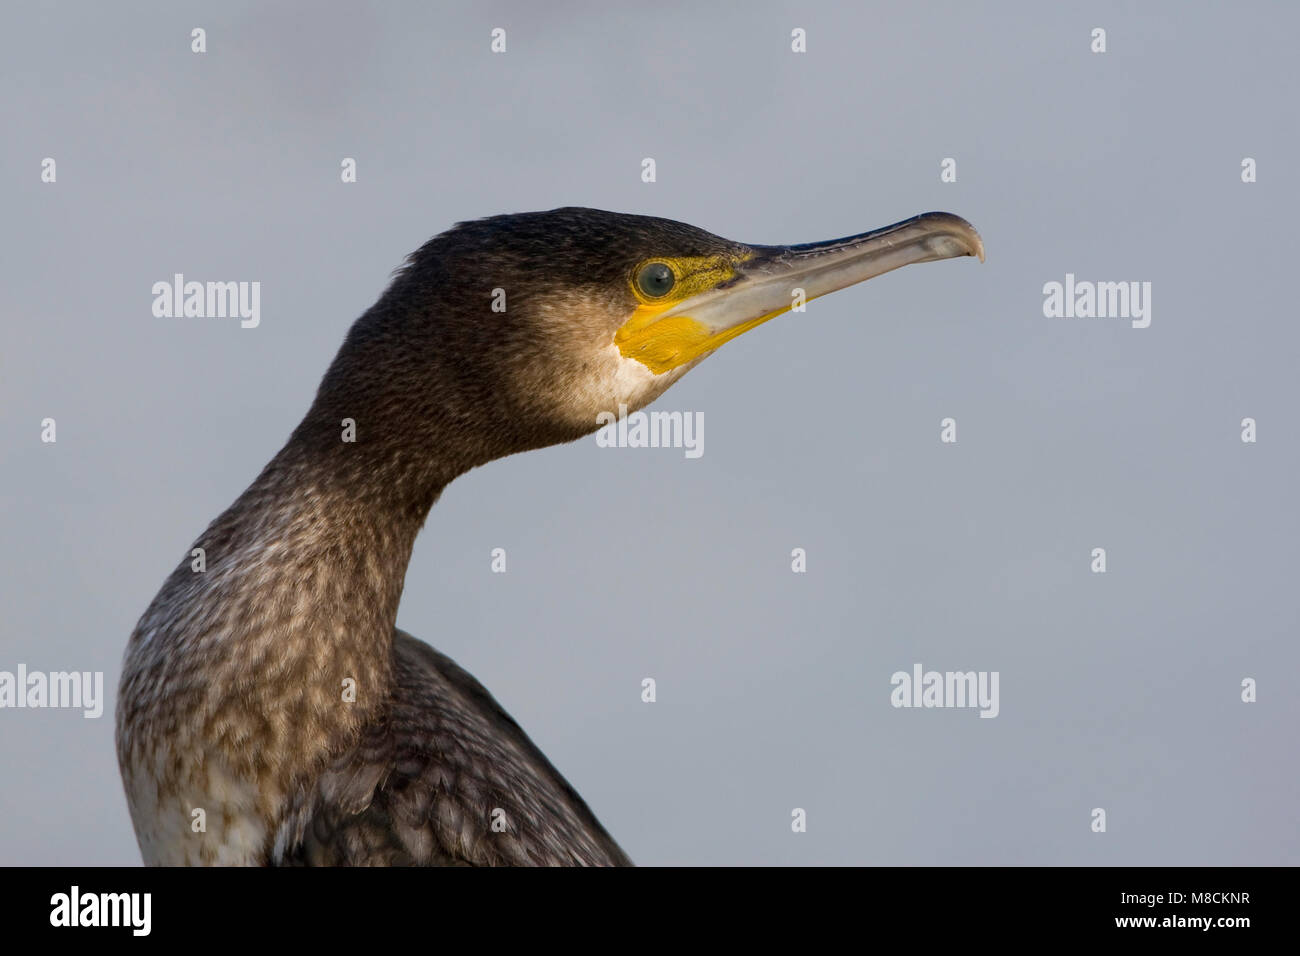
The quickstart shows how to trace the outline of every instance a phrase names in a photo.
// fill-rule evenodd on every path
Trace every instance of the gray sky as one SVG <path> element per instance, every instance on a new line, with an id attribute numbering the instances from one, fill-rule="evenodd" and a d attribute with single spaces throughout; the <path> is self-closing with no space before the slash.
<path id="1" fill-rule="evenodd" d="M 398 623 L 474 672 L 530 734 L 640 864 L 1299 864 L 1295 601 L 1298 465 L 1295 292 L 1297 7 L 1286 4 L 743 4 L 738 5 L 352 4 L 324 14 L 314 4 L 8 5 L 0 29 L 2 348 L 0 352 L 0 670 L 103 670 L 109 699 L 98 721 L 66 709 L 0 711 L 0 864 L 126 864 L 140 861 L 114 761 L 112 711 L 122 649 L 137 618 L 195 536 L 246 487 L 300 419 L 344 334 L 410 250 L 459 219 L 572 204 L 678 218 L 742 242 L 801 242 L 854 233 L 936 208 L 964 215 L 982 231 L 989 258 L 915 266 L 824 299 L 728 344 L 654 406 L 705 414 L 705 451 L 597 448 L 595 438 L 494 463 L 455 482 L 434 509 L 410 567 Z M 193 279 L 261 281 L 261 324 L 153 317 L 151 286 L 178 271 Z M 891 673 L 925 669 L 1000 672 L 1000 713 L 891 707 Z M 1152 283 L 1152 323 L 1043 317 L 1043 286 L 1065 278 Z M 341 158 L 357 158 L 358 183 L 339 183 Z M 493 547 L 508 549 L 508 574 L 489 573 Z M 1108 53 L 1089 52 L 1091 28 L 1106 28 Z M 494 26 L 508 30 L 505 55 L 488 52 Z M 957 444 L 938 441 L 943 417 L 957 420 Z M 189 52 L 194 26 L 207 29 L 207 54 Z M 1241 182 L 1242 157 L 1258 160 L 1258 183 Z M 808 573 L 790 572 L 793 547 L 807 549 Z M 790 52 L 792 28 L 807 30 L 807 54 Z M 40 182 L 42 158 L 57 160 L 57 184 Z M 957 183 L 939 182 L 944 157 L 957 159 Z M 40 442 L 43 418 L 57 419 L 57 444 Z M 808 811 L 807 833 L 791 833 L 792 808 Z M 1258 442 L 1240 441 L 1242 418 L 1258 421 Z M 1107 573 L 1090 572 L 1094 547 L 1107 549 Z M 1090 831 L 1092 808 L 1107 810 L 1107 833 Z M 1245 677 L 1258 679 L 1258 702 L 1240 701 Z M 645 676 L 657 679 L 657 703 L 640 702 Z M 639 178 L 645 156 L 657 160 L 657 183 Z"/>

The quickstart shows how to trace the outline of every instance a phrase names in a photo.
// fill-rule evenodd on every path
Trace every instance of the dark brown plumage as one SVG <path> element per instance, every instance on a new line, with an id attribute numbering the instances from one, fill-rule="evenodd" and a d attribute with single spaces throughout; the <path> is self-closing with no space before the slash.
<path id="1" fill-rule="evenodd" d="M 790 283 L 802 282 L 812 297 L 903 264 L 983 252 L 974 230 L 956 217 L 933 213 L 852 239 L 799 247 L 747 247 L 668 220 L 570 208 L 464 223 L 424 244 L 349 332 L 301 425 L 248 489 L 200 536 L 179 567 L 169 577 L 130 637 L 119 691 L 117 746 L 129 807 L 145 861 L 152 864 L 453 864 L 622 865 L 630 862 L 574 791 L 481 685 L 447 658 L 395 628 L 398 606 L 415 537 L 445 485 L 458 476 L 495 458 L 580 437 L 595 430 L 601 414 L 644 407 L 726 339 L 790 307 Z M 664 293 L 636 284 L 649 263 Z"/>
<path id="2" fill-rule="evenodd" d="M 631 865 L 627 857 L 604 830 L 583 801 L 481 684 L 447 657 L 399 630 L 394 641 L 394 686 L 389 708 L 366 728 L 359 743 L 335 761 L 294 802 L 287 819 L 285 851 L 276 862 L 318 865 L 574 865 Z M 481 825 L 484 806 L 499 811 L 503 829 L 498 834 Z"/>

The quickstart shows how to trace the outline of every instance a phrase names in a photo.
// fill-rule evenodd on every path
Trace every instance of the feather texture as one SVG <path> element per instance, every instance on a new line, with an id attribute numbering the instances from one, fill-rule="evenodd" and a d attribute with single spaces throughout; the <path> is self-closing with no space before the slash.
<path id="1" fill-rule="evenodd" d="M 442 654 L 400 630 L 395 633 L 392 696 L 380 717 L 366 726 L 359 741 L 295 795 L 275 840 L 271 862 L 281 865 L 628 865 L 630 861 L 605 831 L 580 797 L 480 683 Z"/>

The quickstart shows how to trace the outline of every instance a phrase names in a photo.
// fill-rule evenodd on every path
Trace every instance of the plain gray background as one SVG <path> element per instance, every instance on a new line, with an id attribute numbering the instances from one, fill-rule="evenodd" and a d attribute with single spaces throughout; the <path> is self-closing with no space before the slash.
<path id="1" fill-rule="evenodd" d="M 0 389 L 0 669 L 102 670 L 111 693 L 100 721 L 69 711 L 0 710 L 0 863 L 138 863 L 113 751 L 112 710 L 122 648 L 138 616 L 198 533 L 243 490 L 297 424 L 350 323 L 376 298 L 405 254 L 458 219 L 571 204 L 666 216 L 752 243 L 800 242 L 850 234 L 936 208 L 967 216 L 983 233 L 989 258 L 915 266 L 816 302 L 726 346 L 654 406 L 705 413 L 705 451 L 596 448 L 595 438 L 494 463 L 454 483 L 431 515 L 410 567 L 398 624 L 457 659 L 519 720 L 635 860 L 644 864 L 1297 864 L 1297 840 L 1296 427 L 1297 10 L 1293 4 L 785 4 L 157 4 L 7 4 L 0 29 L 0 261 L 4 286 Z M 891 708 L 889 676 L 918 662 L 939 670 L 999 670 L 1002 714 Z M 1065 276 L 1153 282 L 1153 324 L 1044 318 L 1041 287 Z M 152 317 L 151 285 L 172 276 L 262 282 L 262 323 Z M 339 161 L 356 157 L 360 182 L 340 184 Z M 1091 548 L 1107 548 L 1109 573 L 1090 573 Z M 493 547 L 508 549 L 508 574 L 489 573 Z M 508 53 L 488 52 L 494 26 L 508 29 Z M 1259 680 L 1259 702 L 1239 701 L 1242 677 Z M 944 416 L 958 420 L 958 444 L 939 443 Z M 1095 26 L 1108 29 L 1109 53 L 1088 51 Z M 1240 182 L 1242 157 L 1258 159 L 1259 182 Z M 1258 419 L 1258 444 L 1239 441 L 1244 416 Z M 938 181 L 943 157 L 958 160 L 958 183 Z M 791 28 L 807 29 L 808 53 L 790 53 Z M 808 573 L 790 572 L 791 548 L 807 548 Z M 192 27 L 207 29 L 208 53 L 190 53 Z M 808 833 L 791 833 L 791 808 L 808 810 Z M 1108 833 L 1090 832 L 1091 808 L 1107 809 Z M 39 441 L 45 416 L 58 419 L 57 445 Z M 57 159 L 58 184 L 39 182 L 45 156 Z M 658 680 L 658 703 L 640 702 L 644 676 Z M 640 182 L 644 156 L 658 161 L 658 183 Z"/>

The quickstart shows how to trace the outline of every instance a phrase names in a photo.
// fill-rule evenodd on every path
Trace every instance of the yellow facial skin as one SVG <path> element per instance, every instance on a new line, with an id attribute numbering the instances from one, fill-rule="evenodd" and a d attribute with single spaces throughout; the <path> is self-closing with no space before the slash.
<path id="1" fill-rule="evenodd" d="M 736 258 L 724 256 L 690 257 L 660 257 L 638 264 L 629 285 L 640 304 L 616 333 L 614 340 L 623 356 L 638 361 L 657 375 L 695 360 L 765 321 L 790 309 L 785 309 L 755 318 L 722 331 L 714 331 L 686 315 L 661 316 L 684 300 L 709 290 L 735 276 L 737 264 L 751 258 L 752 254 Z M 656 298 L 647 297 L 636 284 L 635 275 L 649 263 L 663 263 L 673 270 L 676 280 L 668 295 Z"/>

